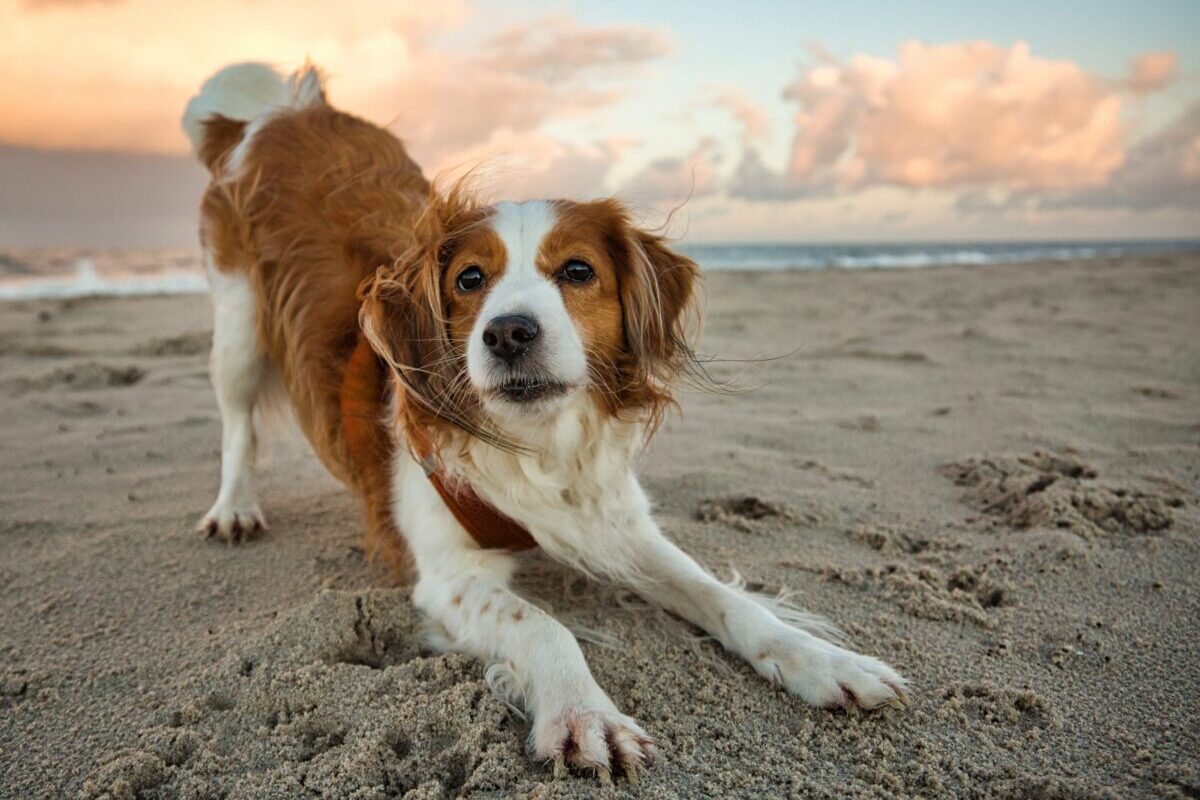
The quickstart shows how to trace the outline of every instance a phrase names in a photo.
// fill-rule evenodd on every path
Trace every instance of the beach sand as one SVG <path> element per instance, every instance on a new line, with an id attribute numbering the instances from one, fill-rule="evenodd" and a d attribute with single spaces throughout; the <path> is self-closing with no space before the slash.
<path id="1" fill-rule="evenodd" d="M 528 590 L 600 640 L 583 646 L 599 683 L 658 740 L 661 758 L 636 788 L 619 782 L 615 793 L 641 797 L 1197 797 L 1200 787 L 1200 256 L 919 270 L 711 274 L 704 351 L 736 359 L 795 353 L 771 362 L 713 364 L 717 376 L 739 375 L 746 392 L 733 396 L 684 394 L 682 418 L 671 419 L 642 460 L 641 471 L 667 533 L 719 574 L 767 591 L 794 589 L 796 602 L 841 624 L 859 649 L 886 660 L 913 681 L 912 707 L 869 714 L 814 710 L 770 685 L 691 629 L 534 558 Z M 191 530 L 216 493 L 220 423 L 205 367 L 211 315 L 205 296 L 7 303 L 0 314 L 0 790 L 4 798 L 593 797 L 605 792 L 586 775 L 557 781 L 522 751 L 528 724 L 488 691 L 481 662 L 422 648 L 421 623 L 405 594 L 362 560 L 358 503 L 324 472 L 295 433 L 273 442 L 262 459 L 260 489 L 270 534 L 236 549 L 200 539 Z"/>

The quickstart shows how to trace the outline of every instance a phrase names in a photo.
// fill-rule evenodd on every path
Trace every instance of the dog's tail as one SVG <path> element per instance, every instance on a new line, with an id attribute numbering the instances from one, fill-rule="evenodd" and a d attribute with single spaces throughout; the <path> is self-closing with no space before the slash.
<path id="1" fill-rule="evenodd" d="M 260 63 L 240 63 L 224 67 L 208 79 L 187 105 L 182 118 L 182 126 L 190 141 L 195 155 L 211 170 L 218 159 L 241 141 L 247 124 L 277 110 L 305 108 L 326 103 L 323 74 L 315 65 L 308 63 L 287 78 L 268 65 Z"/>

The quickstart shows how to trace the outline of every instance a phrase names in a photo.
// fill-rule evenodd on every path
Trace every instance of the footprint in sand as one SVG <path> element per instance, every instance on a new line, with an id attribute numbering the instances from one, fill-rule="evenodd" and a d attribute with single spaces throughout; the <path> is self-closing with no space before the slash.
<path id="1" fill-rule="evenodd" d="M 981 720 L 996 732 L 1014 731 L 1026 732 L 1056 724 L 1056 718 L 1050 711 L 1044 699 L 1033 690 L 998 687 L 987 684 L 959 683 L 950 686 L 943 690 L 941 707 L 938 712 L 939 716 L 956 716 L 965 721 L 970 718 Z"/>

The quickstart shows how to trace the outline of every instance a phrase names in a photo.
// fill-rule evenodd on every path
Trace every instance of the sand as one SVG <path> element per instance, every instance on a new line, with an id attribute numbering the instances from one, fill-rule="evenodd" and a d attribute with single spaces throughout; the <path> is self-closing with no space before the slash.
<path id="1" fill-rule="evenodd" d="M 530 592 L 600 638 L 583 646 L 599 682 L 660 741 L 661 758 L 641 784 L 615 793 L 641 797 L 1195 797 L 1200 790 L 1200 348 L 1200 256 L 1064 264 L 710 276 L 706 351 L 739 358 L 796 353 L 770 363 L 713 365 L 718 375 L 739 373 L 747 392 L 731 397 L 689 394 L 641 464 L 665 530 L 714 570 L 768 591 L 793 588 L 798 603 L 843 625 L 861 649 L 887 660 L 914 681 L 912 707 L 869 714 L 816 711 L 772 687 L 690 630 L 534 558 Z M 605 793 L 589 776 L 558 780 L 522 752 L 528 724 L 488 690 L 483 663 L 428 651 L 408 596 L 363 562 L 356 502 L 322 471 L 295 434 L 276 441 L 263 460 L 261 497 L 272 528 L 268 536 L 236 549 L 199 539 L 191 529 L 216 492 L 219 419 L 205 369 L 210 310 L 204 296 L 8 303 L 0 314 L 0 790 L 3 798 L 590 797 Z"/>

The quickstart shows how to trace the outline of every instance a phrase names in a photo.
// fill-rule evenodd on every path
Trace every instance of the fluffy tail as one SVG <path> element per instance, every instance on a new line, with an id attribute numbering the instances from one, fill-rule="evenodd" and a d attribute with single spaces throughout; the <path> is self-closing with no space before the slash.
<path id="1" fill-rule="evenodd" d="M 324 78 L 320 70 L 310 62 L 287 78 L 268 65 L 259 63 L 241 63 L 224 67 L 208 79 L 187 105 L 182 118 L 182 126 L 192 144 L 193 152 L 210 168 L 216 156 L 225 152 L 239 141 L 246 124 L 267 113 L 281 109 L 297 109 L 325 103 Z"/>

